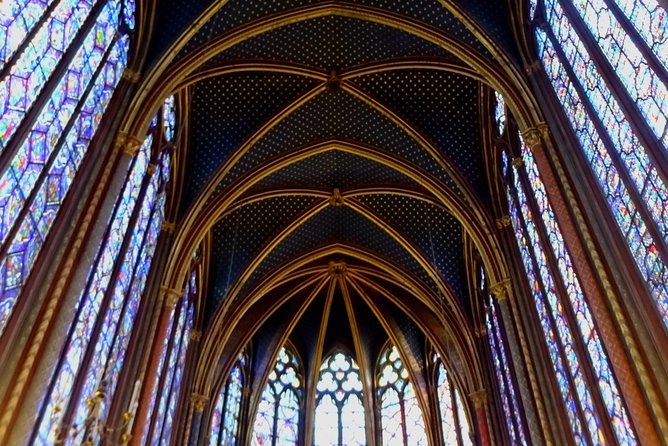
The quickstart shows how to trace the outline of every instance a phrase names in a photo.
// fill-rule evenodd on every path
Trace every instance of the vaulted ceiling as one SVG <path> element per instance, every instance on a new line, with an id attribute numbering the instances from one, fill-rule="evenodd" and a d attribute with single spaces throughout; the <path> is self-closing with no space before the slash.
<path id="1" fill-rule="evenodd" d="M 407 333 L 400 325 L 417 324 L 416 339 L 423 337 L 429 319 L 446 321 L 453 337 L 456 327 L 469 335 L 473 330 L 471 240 L 494 231 L 490 175 L 489 141 L 492 94 L 477 66 L 484 64 L 493 71 L 500 51 L 512 62 L 518 59 L 505 2 L 487 0 L 444 3 L 436 0 L 360 0 L 353 2 L 232 0 L 223 2 L 169 0 L 161 3 L 148 56 L 149 67 L 162 65 L 167 48 L 175 48 L 171 68 L 188 72 L 174 84 L 179 96 L 186 159 L 177 222 L 192 226 L 192 236 L 207 243 L 205 327 L 213 327 L 232 316 L 254 318 L 238 326 L 257 334 L 293 317 L 285 332 L 301 339 L 305 351 L 312 351 L 316 344 L 343 344 L 353 350 L 353 331 L 371 349 L 393 331 Z M 345 329 L 308 340 L 327 319 L 348 321 Z M 316 278 L 344 277 L 332 292 Z M 353 313 L 369 322 L 355 328 Z M 268 296 L 277 303 L 259 302 L 260 296 Z M 332 265 L 342 265 L 345 273 L 333 272 Z M 386 303 L 378 301 L 379 294 L 390 298 Z"/>

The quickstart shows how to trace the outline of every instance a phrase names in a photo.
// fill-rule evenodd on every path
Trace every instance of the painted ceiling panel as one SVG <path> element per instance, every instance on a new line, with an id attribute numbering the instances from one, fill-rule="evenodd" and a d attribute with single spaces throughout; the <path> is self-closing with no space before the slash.
<path id="1" fill-rule="evenodd" d="M 248 170 L 271 158 L 295 148 L 302 147 L 321 141 L 334 138 L 352 141 L 379 148 L 395 155 L 400 159 L 408 160 L 443 180 L 454 188 L 454 183 L 437 163 L 419 144 L 388 118 L 346 92 L 338 90 L 323 92 L 302 106 L 282 121 L 254 145 L 250 153 L 241 158 L 219 185 L 217 193 Z"/>
<path id="2" fill-rule="evenodd" d="M 347 244 L 365 249 L 401 268 L 437 293 L 436 285 L 419 264 L 401 245 L 376 225 L 358 212 L 346 206 L 329 206 L 292 232 L 258 267 L 245 284 L 239 296 L 243 298 L 248 291 L 258 284 L 261 279 L 278 266 L 313 251 L 318 248 L 337 243 Z"/>
<path id="3" fill-rule="evenodd" d="M 482 167 L 478 96 L 478 82 L 468 77 L 459 74 L 436 71 L 419 70 L 374 73 L 357 79 L 354 82 L 392 109 L 428 138 L 433 146 L 455 163 L 458 168 L 471 183 L 481 199 L 488 200 L 488 190 Z"/>
<path id="4" fill-rule="evenodd" d="M 188 176 L 182 208 L 186 208 L 208 180 L 211 175 L 241 143 L 247 137 L 279 110 L 315 85 L 313 80 L 299 76 L 277 73 L 244 73 L 217 77 L 199 82 L 192 90 L 190 130 L 191 138 L 189 142 L 188 171 L 192 173 Z"/>
<path id="5" fill-rule="evenodd" d="M 452 55 L 438 46 L 400 30 L 371 22 L 340 16 L 326 16 L 292 24 L 249 39 L 229 49 L 212 60 L 212 62 L 237 59 L 272 60 L 296 63 L 320 68 L 328 72 L 333 68 L 341 69 L 372 62 L 398 58 L 416 58 L 435 57 L 449 59 L 455 59 Z"/>
<path id="6" fill-rule="evenodd" d="M 317 201 L 314 197 L 294 196 L 288 196 L 277 198 L 267 199 L 260 202 L 249 204 L 221 219 L 212 229 L 213 241 L 210 272 L 209 291 L 210 296 L 208 313 L 212 314 L 219 302 L 257 254 L 292 221 Z"/>
<path id="7" fill-rule="evenodd" d="M 427 202 L 395 195 L 372 195 L 356 198 L 399 232 L 410 239 L 412 245 L 418 249 L 429 263 L 435 266 L 440 276 L 454 289 L 457 296 L 465 296 L 466 284 L 466 278 L 461 258 L 463 254 L 462 228 L 457 219 L 441 208 Z"/>
<path id="8" fill-rule="evenodd" d="M 301 6 L 328 3 L 332 3 L 315 0 L 255 1 L 241 0 L 230 0 L 202 27 L 177 56 L 177 59 L 183 57 L 196 48 L 210 41 L 214 38 L 238 26 L 269 15 L 290 10 Z M 490 54 L 466 27 L 437 0 L 414 0 L 410 1 L 394 0 L 359 0 L 351 2 L 340 2 L 344 4 L 359 4 L 388 11 L 402 15 L 435 27 L 469 45 L 484 54 Z"/>
<path id="9" fill-rule="evenodd" d="M 379 185 L 392 185 L 416 188 L 417 184 L 413 180 L 397 171 L 374 161 L 345 152 L 335 150 L 313 156 L 284 168 L 264 179 L 255 186 L 259 189 L 286 188 L 318 188 L 328 191 L 338 188 L 343 192 L 353 189 Z"/>

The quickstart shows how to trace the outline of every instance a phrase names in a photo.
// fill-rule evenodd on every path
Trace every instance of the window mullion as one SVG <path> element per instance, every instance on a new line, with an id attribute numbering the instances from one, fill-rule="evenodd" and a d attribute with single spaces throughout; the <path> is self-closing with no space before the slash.
<path id="1" fill-rule="evenodd" d="M 10 166 L 13 159 L 16 154 L 35 123 L 40 113 L 52 96 L 55 89 L 63 76 L 69 67 L 77 52 L 97 21 L 99 15 L 107 4 L 107 1 L 98 1 L 93 7 L 76 35 L 58 63 L 58 65 L 52 73 L 37 97 L 26 113 L 18 127 L 14 133 L 10 138 L 6 147 L 2 148 L 0 155 L 0 174 L 4 175 Z"/>
<path id="2" fill-rule="evenodd" d="M 127 252 L 133 230 L 141 210 L 141 205 L 146 195 L 146 191 L 152 176 L 149 168 L 149 172 L 144 176 L 134 209 L 124 235 L 123 241 L 111 273 L 111 279 L 107 285 L 99 312 L 96 318 L 94 328 L 85 353 L 84 359 L 75 378 L 75 383 L 72 394 L 75 398 L 71 398 L 63 422 L 70 423 L 78 402 L 81 397 L 80 393 L 83 385 L 81 372 L 87 370 L 95 353 L 90 347 L 97 343 L 101 328 L 104 322 L 106 312 L 110 310 L 109 308 L 116 282 L 115 278 L 117 278 L 121 268 Z M 90 286 L 90 282 L 86 285 L 84 296 L 86 295 Z"/>
<path id="3" fill-rule="evenodd" d="M 74 110 L 52 150 L 48 158 L 42 167 L 39 177 L 33 186 L 31 191 L 24 201 L 21 209 L 15 219 L 14 223 L 5 236 L 4 242 L 0 245 L 0 261 L 4 261 L 17 233 L 21 227 L 22 222 L 30 212 L 33 203 L 38 195 L 43 184 L 49 176 L 51 168 L 60 155 L 60 151 L 65 143 L 70 131 L 75 124 L 78 117 L 90 94 L 95 86 L 96 82 L 106 67 L 106 63 L 110 54 L 119 38 L 115 38 L 106 49 L 103 57 Z"/>
<path id="4" fill-rule="evenodd" d="M 607 409 L 601 397 L 597 378 L 592 368 L 591 360 L 583 340 L 580 328 L 570 300 L 566 298 L 569 294 L 560 271 L 557 267 L 558 261 L 549 240 L 548 231 L 541 217 L 542 213 L 537 203 L 533 193 L 525 193 L 528 204 L 531 208 L 533 215 L 537 216 L 533 221 L 537 229 L 539 241 L 547 258 L 549 271 L 556 288 L 555 292 L 564 310 L 565 315 L 571 328 L 570 333 L 576 348 L 578 358 L 591 390 L 590 394 L 595 405 L 597 418 L 603 427 L 606 437 L 613 441 L 617 438 L 611 424 Z M 532 191 L 524 166 L 516 170 L 525 191 Z M 591 330 L 597 330 L 596 320 L 591 320 L 594 326 Z M 570 255 L 567 245 L 564 250 Z M 576 280 L 580 280 L 575 269 Z M 614 381 L 616 386 L 616 378 L 611 376 Z M 583 299 L 587 299 L 583 291 Z M 606 355 L 605 347 L 602 346 Z"/>
<path id="5" fill-rule="evenodd" d="M 552 312 L 551 307 L 548 301 L 546 287 L 538 264 L 534 254 L 531 249 L 527 247 L 530 259 L 542 297 L 542 301 L 541 305 L 545 307 L 545 313 L 547 317 L 547 322 L 551 331 L 555 336 L 554 340 L 557 347 L 559 358 L 564 366 L 565 377 L 568 382 L 569 392 L 572 396 L 575 404 L 580 424 L 582 434 L 586 437 L 587 443 L 591 445 L 596 444 L 592 440 L 584 408 L 581 399 L 581 395 L 578 393 L 570 363 L 567 357 L 561 336 Z M 517 216 L 520 221 L 521 230 L 525 239 L 531 241 L 526 228 L 525 216 L 521 212 L 517 212 Z M 555 369 L 557 366 L 549 353 L 547 354 Z M 562 393 L 561 397 L 564 407 L 568 405 Z M 513 199 L 517 204 L 520 201 L 513 195 Z M 541 318 L 540 314 L 536 314 L 539 321 Z M 556 386 L 560 386 L 558 380 Z M 581 355 L 578 355 L 578 362 L 579 360 Z M 545 333 L 547 341 L 548 336 Z"/>
<path id="6" fill-rule="evenodd" d="M 645 41 L 624 13 L 614 1 L 608 0 L 604 0 L 609 8 L 620 23 L 629 37 L 636 45 L 643 56 L 645 61 L 649 66 L 665 84 L 668 84 L 668 72 L 666 69 L 657 58 L 654 52 L 650 49 Z"/>
<path id="7" fill-rule="evenodd" d="M 599 74 L 610 90 L 614 99 L 618 102 L 620 108 L 637 137 L 640 144 L 645 147 L 664 183 L 668 183 L 668 174 L 662 167 L 668 165 L 668 159 L 665 155 L 665 149 L 661 148 L 660 137 L 656 136 L 643 117 L 636 103 L 632 101 L 630 95 L 620 79 L 616 69 L 614 69 L 594 38 L 589 28 L 580 15 L 576 8 L 569 1 L 559 0 L 554 0 L 559 2 L 566 16 L 598 69 Z M 661 81 L 666 82 L 665 76 L 661 76 L 664 72 L 660 71 L 657 75 Z M 577 80 L 577 77 L 571 76 L 571 80 Z"/>
<path id="8" fill-rule="evenodd" d="M 59 4 L 60 0 L 56 0 L 49 5 L 42 12 L 40 17 L 32 26 L 23 38 L 22 42 L 18 45 L 10 57 L 6 61 L 0 70 L 0 79 L 4 79 L 9 73 L 27 47 L 31 44 L 33 39 L 47 20 L 49 20 L 52 13 L 55 8 Z"/>
<path id="9" fill-rule="evenodd" d="M 179 370 L 179 366 L 178 359 L 179 361 L 181 351 L 184 347 L 185 341 L 185 337 L 188 331 L 186 326 L 189 324 L 188 311 L 188 304 L 187 300 L 182 300 L 181 305 L 181 311 L 185 312 L 185 316 L 178 343 L 178 348 L 171 351 L 175 354 L 176 360 L 175 367 L 170 372 L 168 395 L 165 406 L 164 414 L 158 413 L 158 416 L 166 418 L 171 400 L 174 396 L 175 389 L 174 388 L 176 376 Z M 166 419 L 161 424 L 161 430 L 157 445 L 161 444 L 162 438 L 165 433 Z M 163 393 L 166 389 L 162 389 Z M 171 429 L 170 431 L 170 437 L 171 435 Z M 149 443 L 151 440 L 149 437 Z M 169 440 L 167 442 L 169 445 Z"/>
<path id="10" fill-rule="evenodd" d="M 651 233 L 654 241 L 658 247 L 658 251 L 664 263 L 668 263 L 668 246 L 662 232 L 657 226 L 656 220 L 647 208 L 645 200 L 642 197 L 637 185 L 630 177 L 627 164 L 622 160 L 607 132 L 606 128 L 591 104 L 587 94 L 578 80 L 569 64 L 563 63 L 562 65 L 576 90 L 584 107 L 598 134 L 607 149 L 607 153 L 617 167 L 617 171 L 623 182 L 637 209 L 641 214 L 649 232 Z M 551 28 L 545 30 L 549 39 L 551 40 L 560 60 L 564 61 L 568 60 L 557 40 Z M 656 170 L 659 174 L 663 171 Z M 626 240 L 626 234 L 623 235 Z"/>

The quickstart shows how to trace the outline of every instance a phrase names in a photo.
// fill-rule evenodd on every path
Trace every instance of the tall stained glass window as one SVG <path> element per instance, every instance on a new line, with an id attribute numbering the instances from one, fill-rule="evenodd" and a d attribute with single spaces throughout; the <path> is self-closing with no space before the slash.
<path id="1" fill-rule="evenodd" d="M 239 419 L 244 386 L 245 367 L 246 361 L 244 354 L 242 352 L 239 356 L 220 392 L 213 409 L 210 428 L 209 441 L 209 446 L 235 446 L 238 442 Z"/>
<path id="2" fill-rule="evenodd" d="M 509 361 L 508 350 L 503 333 L 501 322 L 498 316 L 498 310 L 492 297 L 490 295 L 488 303 L 485 321 L 486 327 L 495 375 L 495 381 L 498 385 L 497 389 L 501 398 L 501 404 L 503 411 L 510 440 L 513 445 L 527 445 L 522 415 L 523 411 L 520 407 L 513 377 L 511 373 L 512 365 Z"/>
<path id="3" fill-rule="evenodd" d="M 577 443 L 586 444 L 617 443 L 627 445 L 636 444 L 635 434 L 607 356 L 576 273 L 533 157 L 520 138 L 523 167 L 518 167 L 520 163 L 509 163 L 504 153 L 503 162 L 505 167 L 510 216 L 542 330 L 566 411 L 571 430 Z M 614 438 L 606 438 L 606 432 L 613 432 Z"/>
<path id="4" fill-rule="evenodd" d="M 668 56 L 668 13 L 663 2 L 655 0 L 622 1 L 614 0 L 540 0 L 531 8 L 532 18 L 544 24 L 535 31 L 538 52 L 548 78 L 580 144 L 583 155 L 589 165 L 634 261 L 644 280 L 664 325 L 668 329 L 668 162 Z"/>
<path id="5" fill-rule="evenodd" d="M 171 325 L 168 329 L 168 334 L 163 341 L 159 362 L 158 375 L 151 393 L 148 422 L 143 432 L 143 444 L 150 445 L 158 445 L 169 444 L 173 426 L 175 414 L 181 393 L 186 356 L 191 334 L 193 319 L 194 304 L 198 284 L 197 267 L 191 273 L 188 283 L 186 284 L 184 298 L 171 310 L 170 317 Z"/>
<path id="6" fill-rule="evenodd" d="M 273 446 L 280 445 L 296 445 L 299 437 L 299 429 L 300 407 L 302 399 L 302 376 L 300 364 L 295 354 L 289 348 L 281 347 L 274 367 L 268 377 L 268 381 L 263 391 L 253 429 L 253 444 L 262 446 L 269 445 Z"/>
<path id="7" fill-rule="evenodd" d="M 62 0 L 57 2 L 42 0 L 9 0 L 0 6 L 0 336 L 4 331 L 29 276 L 37 260 L 79 170 L 126 66 L 134 19 L 134 2 L 117 0 Z"/>
<path id="8" fill-rule="evenodd" d="M 401 445 L 405 446 L 412 445 L 427 445 L 428 443 L 424 418 L 413 386 L 409 379 L 409 374 L 403 363 L 396 347 L 388 345 L 381 354 L 378 366 L 377 391 L 381 407 L 381 432 L 383 445 Z"/>
<path id="9" fill-rule="evenodd" d="M 79 295 L 74 311 L 74 316 L 60 360 L 54 369 L 39 409 L 31 442 L 37 444 L 52 444 L 56 442 L 67 444 L 81 444 L 86 440 L 95 443 L 104 442 L 105 431 L 95 424 L 95 420 L 105 421 L 109 411 L 144 290 L 165 215 L 165 205 L 170 177 L 170 153 L 164 149 L 162 125 L 156 121 L 129 166 L 125 181 L 108 224 L 106 234 L 88 271 L 85 285 Z"/>
<path id="10" fill-rule="evenodd" d="M 365 427 L 365 414 L 359 368 L 355 360 L 349 355 L 342 352 L 337 352 L 324 360 L 321 366 L 317 388 L 315 419 L 315 444 L 319 446 L 367 445 Z"/>
<path id="11" fill-rule="evenodd" d="M 436 376 L 437 394 L 443 439 L 446 446 L 457 446 L 461 445 L 466 446 L 473 444 L 467 416 L 457 389 L 451 379 L 438 355 L 434 354 L 433 360 L 436 365 Z"/>

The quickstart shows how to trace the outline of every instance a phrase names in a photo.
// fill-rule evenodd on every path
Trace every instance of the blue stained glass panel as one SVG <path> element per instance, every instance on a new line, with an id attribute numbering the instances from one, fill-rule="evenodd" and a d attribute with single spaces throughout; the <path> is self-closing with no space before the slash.
<path id="1" fill-rule="evenodd" d="M 543 57 L 543 64 L 557 95 L 569 118 L 577 137 L 611 209 L 616 222 L 626 240 L 634 260 L 647 283 L 666 327 L 668 327 L 668 266 L 662 261 L 652 234 L 648 231 L 646 222 L 638 211 L 624 183 L 619 176 L 617 169 L 591 120 L 586 111 L 578 94 L 560 62 L 552 43 L 545 32 L 537 30 L 539 50 Z M 653 199 L 647 201 L 648 205 L 653 207 L 655 215 L 663 212 L 665 205 L 656 194 Z M 645 195 L 651 194 L 653 189 L 648 179 Z"/>
<path id="2" fill-rule="evenodd" d="M 168 142 L 173 142 L 174 136 L 176 125 L 175 102 L 175 97 L 171 94 L 165 101 L 163 105 L 163 122 L 165 137 Z"/>
<path id="3" fill-rule="evenodd" d="M 497 127 L 498 133 L 500 136 L 505 131 L 506 117 L 505 102 L 502 95 L 497 92 L 495 92 L 496 103 L 495 108 L 495 119 Z"/>
<path id="4" fill-rule="evenodd" d="M 43 443 L 54 443 L 62 411 L 70 401 L 72 384 L 82 364 L 83 356 L 91 339 L 92 331 L 100 311 L 104 294 L 110 281 L 114 263 L 120 252 L 122 242 L 130 222 L 130 218 L 137 202 L 141 184 L 147 170 L 152 137 L 149 135 L 137 153 L 124 187 L 116 206 L 107 238 L 100 248 L 99 257 L 94 270 L 92 264 L 88 274 L 88 287 L 83 291 L 78 300 L 80 308 L 77 319 L 72 327 L 72 332 L 64 353 L 65 360 L 59 366 L 55 374 L 53 387 L 44 402 L 45 406 L 41 412 L 43 416 L 38 424 L 36 441 Z M 61 410 L 55 410 L 58 406 Z"/>
<path id="5" fill-rule="evenodd" d="M 219 444 L 232 446 L 237 444 L 238 426 L 242 396 L 243 382 L 243 376 L 240 368 L 242 364 L 237 364 L 232 370 L 229 377 L 227 387 L 227 395 L 223 426 L 221 431 Z"/>
<path id="6" fill-rule="evenodd" d="M 663 64 L 663 67 L 668 70 L 668 59 L 665 55 L 668 54 L 668 14 L 664 4 L 663 8 L 658 0 L 637 0 L 633 1 L 613 0 L 616 5 L 621 9 L 649 47 L 656 56 L 658 61 Z"/>
<path id="7" fill-rule="evenodd" d="M 52 1 L 36 0 L 6 0 L 0 7 L 0 70 L 2 69 L 24 40 L 24 38 L 34 27 L 43 15 L 46 9 Z"/>

